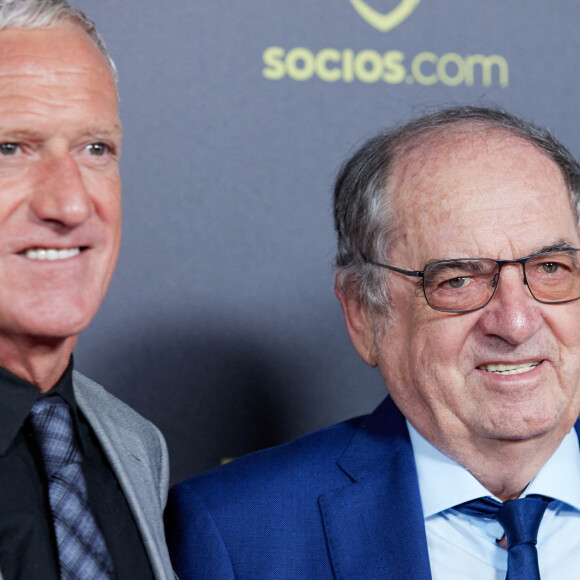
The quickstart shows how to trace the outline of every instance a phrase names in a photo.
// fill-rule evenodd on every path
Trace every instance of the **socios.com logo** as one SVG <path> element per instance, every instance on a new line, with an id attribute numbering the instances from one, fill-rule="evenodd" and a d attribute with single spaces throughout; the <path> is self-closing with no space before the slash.
<path id="1" fill-rule="evenodd" d="M 374 8 L 367 2 L 363 0 L 350 0 L 351 4 L 361 17 L 378 30 L 382 32 L 386 32 L 394 28 L 400 24 L 410 16 L 420 2 L 420 0 L 403 0 L 398 4 L 396 8 L 385 14 L 380 12 Z"/>
<path id="2" fill-rule="evenodd" d="M 327 47 L 314 51 L 304 46 L 287 48 L 282 46 L 270 46 L 262 53 L 262 76 L 269 81 L 279 81 L 285 78 L 300 82 L 316 79 L 328 83 L 383 83 L 391 85 L 414 84 L 425 86 L 440 84 L 450 87 L 463 86 L 469 87 L 473 86 L 486 87 L 498 86 L 504 88 L 509 86 L 509 64 L 503 56 L 496 54 L 472 54 L 453 51 L 440 54 L 424 49 L 410 55 L 394 47 L 377 47 L 355 50 L 348 48 Z M 357 13 L 374 27 L 383 32 L 391 30 L 407 19 L 419 5 L 420 0 L 402 0 L 390 12 L 380 12 L 371 5 L 379 0 L 348 0 Z M 417 41 L 423 37 L 417 34 Z"/>

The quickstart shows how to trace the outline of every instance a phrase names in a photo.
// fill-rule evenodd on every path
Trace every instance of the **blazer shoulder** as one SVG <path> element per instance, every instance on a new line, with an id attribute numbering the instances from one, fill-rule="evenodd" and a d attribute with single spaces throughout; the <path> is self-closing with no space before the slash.
<path id="1" fill-rule="evenodd" d="M 122 423 L 127 428 L 132 430 L 147 429 L 156 429 L 156 427 L 131 407 L 109 392 L 99 384 L 77 371 L 73 371 L 73 384 L 76 398 L 83 410 L 89 407 L 98 414 L 106 414 Z"/>
<path id="2" fill-rule="evenodd" d="M 171 489 L 165 513 L 166 531 L 169 548 L 176 571 L 185 578 L 208 578 L 231 579 L 238 576 L 234 569 L 252 571 L 238 575 L 244 578 L 272 577 L 262 569 L 276 551 L 277 563 L 273 569 L 285 570 L 287 575 L 278 577 L 310 577 L 300 571 L 304 565 L 303 549 L 298 549 L 295 555 L 282 556 L 273 529 L 287 530 L 290 536 L 285 538 L 284 545 L 292 544 L 293 530 L 309 529 L 309 549 L 315 542 L 320 553 L 326 552 L 317 504 L 319 495 L 327 489 L 347 485 L 350 479 L 337 467 L 337 460 L 355 433 L 360 419 L 354 419 L 310 434 L 286 444 L 253 453 L 180 483 Z M 241 545 L 253 545 L 251 557 Z"/>
<path id="3" fill-rule="evenodd" d="M 388 460 L 389 455 L 406 444 L 399 439 L 408 437 L 403 417 L 388 396 L 373 413 L 353 418 L 300 437 L 288 443 L 249 454 L 220 467 L 191 478 L 174 487 L 174 492 L 178 494 L 186 487 L 202 496 L 214 492 L 216 488 L 237 490 L 263 490 L 288 485 L 295 481 L 309 482 L 303 488 L 317 488 L 322 491 L 333 486 L 355 481 Z"/>
<path id="4" fill-rule="evenodd" d="M 163 436 L 159 429 L 135 410 L 109 392 L 99 384 L 78 372 L 73 371 L 73 386 L 76 398 L 80 408 L 95 430 L 101 427 L 105 429 L 113 425 L 132 432 L 148 449 L 156 449 L 155 455 L 162 457 L 166 455 L 166 444 Z"/>
<path id="5" fill-rule="evenodd" d="M 226 497 L 236 498 L 241 494 L 265 493 L 269 490 L 291 486 L 293 481 L 303 480 L 311 483 L 303 489 L 315 487 L 315 481 L 325 485 L 342 485 L 349 479 L 337 466 L 337 462 L 351 441 L 364 417 L 357 417 L 298 438 L 288 443 L 255 452 L 234 460 L 227 464 L 193 477 L 173 487 L 171 494 L 176 498 L 182 495 L 191 497 L 192 493 L 211 505 L 213 497 L 218 503 Z"/>
<path id="6" fill-rule="evenodd" d="M 412 468 L 408 447 L 402 441 L 405 435 L 404 422 L 389 401 L 371 415 L 352 419 L 312 433 L 286 444 L 242 457 L 224 466 L 190 479 L 172 488 L 165 514 L 169 545 L 178 573 L 189 578 L 281 578 L 380 577 L 385 568 L 376 564 L 375 547 L 385 538 L 384 527 L 390 528 L 386 496 L 393 481 L 400 482 Z M 335 542 L 347 546 L 343 551 L 354 556 L 355 544 L 361 548 L 357 552 L 365 563 L 361 569 L 372 570 L 369 574 L 333 574 L 333 560 L 329 559 Z"/>

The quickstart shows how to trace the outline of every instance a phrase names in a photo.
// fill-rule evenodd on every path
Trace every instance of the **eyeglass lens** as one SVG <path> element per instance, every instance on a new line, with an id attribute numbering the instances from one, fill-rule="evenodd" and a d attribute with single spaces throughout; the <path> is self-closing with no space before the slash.
<path id="1" fill-rule="evenodd" d="M 425 296 L 430 306 L 438 310 L 453 312 L 459 312 L 477 309 L 486 305 L 492 297 L 499 282 L 500 264 L 494 260 L 461 259 L 432 262 L 425 267 L 423 280 Z M 578 249 L 569 251 L 549 252 L 535 255 L 525 259 L 525 279 L 534 298 L 541 302 L 554 303 L 571 301 L 580 298 L 580 271 Z"/>

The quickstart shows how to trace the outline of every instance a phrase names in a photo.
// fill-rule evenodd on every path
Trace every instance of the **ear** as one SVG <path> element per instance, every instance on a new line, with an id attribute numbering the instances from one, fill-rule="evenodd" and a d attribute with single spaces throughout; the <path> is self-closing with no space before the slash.
<path id="1" fill-rule="evenodd" d="M 377 367 L 377 360 L 374 333 L 374 328 L 371 315 L 365 307 L 361 304 L 359 299 L 346 293 L 335 285 L 335 293 L 341 305 L 345 321 L 350 338 L 356 350 L 361 357 L 370 367 Z"/>

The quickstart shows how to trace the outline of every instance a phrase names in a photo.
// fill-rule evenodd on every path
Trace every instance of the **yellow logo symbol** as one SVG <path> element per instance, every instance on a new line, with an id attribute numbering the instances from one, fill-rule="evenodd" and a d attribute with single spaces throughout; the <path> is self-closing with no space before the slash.
<path id="1" fill-rule="evenodd" d="M 382 32 L 386 32 L 394 28 L 400 24 L 411 15 L 421 0 L 402 0 L 396 8 L 386 14 L 380 12 L 371 7 L 368 3 L 363 0 L 350 0 L 352 5 L 361 17 L 378 30 Z"/>

